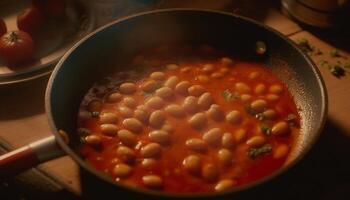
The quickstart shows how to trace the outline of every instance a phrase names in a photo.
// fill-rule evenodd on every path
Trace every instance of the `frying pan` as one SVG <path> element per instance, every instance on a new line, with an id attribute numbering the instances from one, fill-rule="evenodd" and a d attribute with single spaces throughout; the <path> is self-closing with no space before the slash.
<path id="1" fill-rule="evenodd" d="M 131 198 L 141 198 L 158 199 L 166 197 L 170 199 L 188 198 L 217 199 L 249 188 L 265 182 L 287 170 L 302 158 L 310 149 L 317 139 L 323 127 L 327 110 L 327 97 L 325 87 L 319 72 L 308 56 L 298 49 L 294 43 L 276 31 L 262 24 L 240 16 L 216 11 L 189 9 L 168 9 L 142 13 L 116 21 L 97 30 L 80 41 L 60 60 L 51 76 L 46 93 L 46 111 L 52 131 L 54 135 L 4 155 L 0 157 L 0 177 L 10 176 L 41 163 L 65 154 L 69 154 L 81 168 L 83 186 L 86 178 L 92 187 L 96 196 L 103 195 L 127 195 Z M 78 142 L 77 130 L 77 112 L 83 97 L 94 82 L 100 80 L 112 72 L 127 69 L 127 63 L 137 52 L 161 44 L 209 44 L 217 48 L 237 55 L 244 59 L 257 60 L 264 63 L 282 80 L 287 84 L 298 106 L 302 120 L 300 136 L 285 165 L 273 174 L 255 182 L 220 193 L 180 194 L 159 192 L 125 186 L 115 182 L 108 176 L 94 169 L 86 163 L 75 149 Z M 267 50 L 263 56 L 256 56 L 254 48 L 257 41 L 262 41 L 266 44 Z M 59 130 L 65 130 L 69 139 L 69 143 L 65 140 Z"/>

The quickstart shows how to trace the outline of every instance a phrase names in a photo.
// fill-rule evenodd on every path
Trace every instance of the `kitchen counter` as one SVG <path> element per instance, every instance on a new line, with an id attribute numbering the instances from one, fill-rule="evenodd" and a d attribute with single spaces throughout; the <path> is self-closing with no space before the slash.
<path id="1" fill-rule="evenodd" d="M 234 1 L 224 0 L 218 1 L 202 0 L 180 1 L 170 0 L 161 2 L 153 8 L 187 7 L 214 9 L 237 13 L 254 19 L 264 23 L 279 31 L 293 40 L 307 39 L 312 46 L 321 53 L 312 54 L 311 57 L 317 65 L 325 81 L 329 97 L 329 113 L 325 128 L 319 140 L 312 150 L 303 160 L 290 170 L 272 182 L 256 189 L 249 194 L 241 195 L 243 199 L 257 197 L 261 199 L 274 198 L 276 193 L 281 193 L 283 199 L 348 199 L 350 195 L 350 102 L 350 75 L 347 71 L 345 76 L 340 78 L 333 76 L 325 63 L 335 64 L 339 61 L 343 63 L 350 63 L 350 30 L 333 31 L 315 30 L 306 26 L 300 25 L 283 15 L 280 10 L 279 1 Z M 50 131 L 44 109 L 44 91 L 49 77 L 44 77 L 33 81 L 15 85 L 0 87 L 0 152 L 10 150 L 50 135 Z M 76 199 L 81 193 L 79 168 L 67 155 L 66 156 L 41 165 L 20 175 L 15 178 L 4 181 L 0 187 L 0 199 L 19 199 L 24 197 L 30 199 L 48 198 L 53 199 Z M 341 57 L 334 57 L 329 54 L 333 49 L 338 49 Z M 24 193 L 19 195 L 18 190 Z"/>

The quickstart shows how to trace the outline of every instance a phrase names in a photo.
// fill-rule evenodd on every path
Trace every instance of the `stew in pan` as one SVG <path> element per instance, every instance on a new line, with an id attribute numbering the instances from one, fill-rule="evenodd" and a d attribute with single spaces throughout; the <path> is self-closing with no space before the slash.
<path id="1" fill-rule="evenodd" d="M 86 95 L 81 104 L 78 119 L 78 133 L 81 139 L 79 150 L 88 163 L 112 177 L 115 181 L 132 186 L 171 192 L 200 192 L 221 191 L 257 180 L 272 173 L 285 163 L 289 153 L 299 134 L 300 128 L 300 117 L 294 101 L 285 84 L 277 78 L 269 68 L 262 63 L 243 60 L 216 50 L 209 46 L 203 45 L 199 47 L 172 47 L 164 46 L 140 53 L 133 61 L 128 70 L 111 75 L 94 85 Z"/>

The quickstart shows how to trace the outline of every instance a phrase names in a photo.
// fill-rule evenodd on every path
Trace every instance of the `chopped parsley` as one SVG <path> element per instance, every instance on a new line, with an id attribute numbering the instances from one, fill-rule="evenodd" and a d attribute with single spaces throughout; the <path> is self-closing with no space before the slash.
<path id="1" fill-rule="evenodd" d="M 330 56 L 333 57 L 341 57 L 341 56 L 338 50 L 336 49 L 334 49 L 330 51 Z"/>
<path id="2" fill-rule="evenodd" d="M 345 72 L 344 68 L 338 65 L 333 65 L 335 66 L 331 66 L 330 69 L 331 73 L 338 78 L 341 78 L 339 77 L 345 76 Z"/>
<path id="3" fill-rule="evenodd" d="M 262 124 L 260 128 L 262 133 L 268 136 L 271 135 L 271 130 L 266 124 Z"/>
<path id="4" fill-rule="evenodd" d="M 254 159 L 259 156 L 263 155 L 270 154 L 272 150 L 272 146 L 270 144 L 266 144 L 261 147 L 259 148 L 250 148 L 248 151 L 248 156 L 253 159 Z"/>
<path id="5" fill-rule="evenodd" d="M 303 51 L 307 53 L 310 53 L 314 51 L 314 47 L 310 45 L 309 41 L 307 39 L 303 38 L 297 41 L 298 46 L 303 50 L 301 51 Z"/>
<path id="6" fill-rule="evenodd" d="M 245 111 L 249 114 L 253 116 L 256 116 L 257 113 L 249 106 L 251 105 L 247 105 L 245 108 Z"/>
<path id="7" fill-rule="evenodd" d="M 228 102 L 235 101 L 233 100 L 237 100 L 240 98 L 232 93 L 227 89 L 228 90 L 223 91 L 221 94 L 222 97 Z"/>

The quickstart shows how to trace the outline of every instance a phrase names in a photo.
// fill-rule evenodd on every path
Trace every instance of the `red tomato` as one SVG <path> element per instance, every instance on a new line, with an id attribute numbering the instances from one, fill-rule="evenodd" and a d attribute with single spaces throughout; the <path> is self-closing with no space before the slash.
<path id="1" fill-rule="evenodd" d="M 3 19 L 0 18 L 0 37 L 7 32 L 7 28 L 5 23 Z"/>
<path id="2" fill-rule="evenodd" d="M 66 3 L 65 0 L 33 0 L 32 2 L 34 6 L 35 6 L 40 10 L 47 16 L 53 18 L 61 18 L 65 16 Z"/>
<path id="3" fill-rule="evenodd" d="M 43 20 L 42 15 L 38 8 L 34 7 L 30 7 L 17 16 L 17 25 L 18 29 L 28 33 L 32 34 L 38 31 L 40 28 L 42 24 Z"/>
<path id="4" fill-rule="evenodd" d="M 21 64 L 25 62 L 30 60 L 33 56 L 34 52 L 34 43 L 31 37 L 28 33 L 21 31 L 14 31 L 7 33 L 0 38 L 0 56 L 4 59 L 7 64 L 11 66 Z"/>

